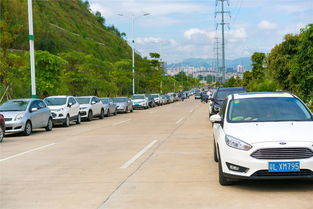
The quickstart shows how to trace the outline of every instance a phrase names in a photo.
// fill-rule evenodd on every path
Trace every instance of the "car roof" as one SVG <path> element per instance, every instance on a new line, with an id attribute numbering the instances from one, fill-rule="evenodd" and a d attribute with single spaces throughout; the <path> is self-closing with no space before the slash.
<path id="1" fill-rule="evenodd" d="M 71 97 L 73 96 L 65 95 L 59 95 L 55 96 L 50 96 L 45 98 L 64 98 Z"/>
<path id="2" fill-rule="evenodd" d="M 278 97 L 282 97 L 289 98 L 295 97 L 292 94 L 284 92 L 248 92 L 246 93 L 239 93 L 233 94 L 235 100 L 236 99 L 254 98 Z M 232 97 L 232 95 L 227 96 L 230 97 Z"/>
<path id="3" fill-rule="evenodd" d="M 37 100 L 43 101 L 41 99 L 37 98 L 20 98 L 22 99 L 18 99 L 8 100 L 11 101 L 27 101 L 29 102 Z"/>
<path id="4" fill-rule="evenodd" d="M 74 97 L 77 98 L 91 98 L 95 96 L 76 96 L 78 97 Z"/>

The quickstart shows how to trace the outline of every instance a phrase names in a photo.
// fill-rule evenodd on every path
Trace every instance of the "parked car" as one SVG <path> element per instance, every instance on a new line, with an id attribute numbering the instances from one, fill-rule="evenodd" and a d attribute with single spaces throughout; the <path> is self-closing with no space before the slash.
<path id="1" fill-rule="evenodd" d="M 0 142 L 2 142 L 5 134 L 5 119 L 3 115 L 1 113 L 0 116 Z"/>
<path id="2" fill-rule="evenodd" d="M 201 92 L 197 93 L 195 95 L 195 99 L 201 99 Z"/>
<path id="3" fill-rule="evenodd" d="M 164 105 L 168 103 L 167 98 L 165 95 L 161 95 L 162 106 L 163 105 Z"/>
<path id="4" fill-rule="evenodd" d="M 229 95 L 237 93 L 242 93 L 246 92 L 246 89 L 241 87 L 230 87 L 228 88 L 218 88 L 216 91 L 216 92 L 212 98 L 211 96 L 212 105 L 211 105 L 212 107 L 209 112 L 209 116 L 214 115 L 212 114 L 216 114 L 219 112 L 224 101 L 227 97 Z"/>
<path id="5" fill-rule="evenodd" d="M 153 94 L 151 95 L 154 100 L 155 104 L 159 106 L 163 104 L 162 103 L 160 94 Z"/>
<path id="6" fill-rule="evenodd" d="M 169 103 L 173 103 L 175 100 L 175 99 L 172 93 L 169 93 L 167 94 L 169 99 Z"/>
<path id="7" fill-rule="evenodd" d="M 128 111 L 133 112 L 133 103 L 130 98 L 126 97 L 115 97 L 114 99 L 113 97 L 113 102 L 117 105 L 117 109 L 118 113 L 127 113 Z"/>
<path id="8" fill-rule="evenodd" d="M 152 108 L 156 106 L 156 104 L 151 94 L 146 94 L 144 95 L 148 98 L 149 106 L 150 107 Z"/>
<path id="9" fill-rule="evenodd" d="M 69 127 L 71 121 L 75 121 L 77 125 L 81 123 L 80 109 L 80 105 L 79 104 L 73 96 L 52 96 L 44 99 L 45 102 L 50 109 L 53 120 L 53 124 L 61 124 L 65 127 Z"/>
<path id="10" fill-rule="evenodd" d="M 133 106 L 133 107 L 137 109 L 138 108 L 142 108 L 147 109 L 149 108 L 149 104 L 148 97 L 145 96 L 145 94 L 134 94 L 132 98 Z"/>
<path id="11" fill-rule="evenodd" d="M 43 100 L 39 99 L 17 99 L 15 100 L 10 100 L 6 102 L 0 106 L 0 113 L 4 115 L 6 126 L 5 133 L 17 133 L 22 132 L 26 136 L 30 135 L 33 129 L 38 128 L 44 128 L 48 131 L 51 131 L 53 127 L 51 112 Z"/>
<path id="12" fill-rule="evenodd" d="M 238 179 L 296 179 L 300 178 L 313 179 L 313 149 L 312 144 L 313 128 L 313 115 L 301 100 L 295 96 L 288 93 L 242 93 L 228 96 L 223 105 L 222 109 L 219 114 L 210 117 L 211 122 L 215 124 L 213 126 L 214 146 L 214 158 L 219 164 L 219 181 L 221 185 L 227 185 L 231 184 Z"/>
<path id="13" fill-rule="evenodd" d="M 80 105 L 80 112 L 81 118 L 86 120 L 89 121 L 96 117 L 99 117 L 99 119 L 103 119 L 104 117 L 105 112 L 104 109 L 103 104 L 98 97 L 94 96 L 84 96 L 80 97 L 77 97 L 75 98 Z"/>
<path id="14" fill-rule="evenodd" d="M 116 115 L 117 115 L 117 108 L 116 103 L 115 105 L 112 99 L 113 98 L 108 98 L 108 97 L 106 98 L 100 98 L 100 99 L 102 102 L 104 107 L 107 111 L 106 110 L 106 115 L 108 118 L 111 114 Z"/>

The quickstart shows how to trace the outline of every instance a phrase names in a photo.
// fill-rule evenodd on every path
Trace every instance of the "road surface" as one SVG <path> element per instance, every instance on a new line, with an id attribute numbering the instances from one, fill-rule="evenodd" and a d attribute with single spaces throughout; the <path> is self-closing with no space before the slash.
<path id="1" fill-rule="evenodd" d="M 212 132 L 207 115 L 207 104 L 201 104 L 198 100 L 190 99 L 181 102 L 146 110 L 139 110 L 134 113 L 125 114 L 72 126 L 68 128 L 57 127 L 51 132 L 37 131 L 29 137 L 15 136 L 6 137 L 0 145 L 0 208 L 9 209 L 136 209 L 220 209 L 228 208 L 249 209 L 298 209 L 313 209 L 313 181 L 269 181 L 245 182 L 229 187 L 223 187 L 218 184 L 217 165 L 213 160 L 212 147 Z"/>

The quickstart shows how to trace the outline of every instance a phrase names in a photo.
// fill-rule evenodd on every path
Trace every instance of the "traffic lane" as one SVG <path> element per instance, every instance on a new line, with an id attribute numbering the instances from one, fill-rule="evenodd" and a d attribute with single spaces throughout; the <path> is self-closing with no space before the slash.
<path id="1" fill-rule="evenodd" d="M 1 188 L 3 201 L 2 202 L 5 208 L 18 208 L 22 201 L 23 208 L 44 208 L 48 206 L 52 208 L 94 208 L 95 203 L 99 204 L 133 172 L 144 160 L 150 153 L 146 153 L 132 165 L 126 169 L 120 169 L 121 165 L 143 147 L 146 143 L 151 141 L 156 134 L 149 135 L 149 129 L 140 134 L 134 134 L 139 130 L 136 128 L 151 123 L 147 127 L 154 131 L 163 129 L 152 126 L 154 120 L 147 119 L 144 113 L 138 113 L 139 120 L 135 120 L 134 124 L 130 124 L 127 127 L 123 124 L 112 126 L 108 129 L 101 126 L 97 128 L 90 126 L 93 130 L 89 130 L 86 127 L 83 134 L 80 129 L 78 135 L 71 137 L 75 132 L 71 133 L 66 137 L 60 138 L 57 144 L 51 148 L 30 153 L 18 158 L 12 159 L 1 163 Z M 177 111 L 165 112 L 164 116 L 158 119 L 161 123 L 157 126 L 163 126 L 166 132 L 169 128 L 169 124 L 166 123 L 168 118 L 176 117 Z M 87 200 L 83 198 L 85 193 L 88 191 L 98 191 L 93 197 Z M 167 135 L 161 131 L 159 135 L 160 140 Z M 119 131 L 124 129 L 133 131 L 132 135 L 127 131 Z M 128 117 L 131 115 L 126 114 L 122 117 Z M 175 123 L 171 127 L 176 128 Z M 58 204 L 61 200 L 62 205 Z M 166 108 L 167 111 L 172 108 Z M 74 197 L 77 200 L 73 202 Z"/>
<path id="2" fill-rule="evenodd" d="M 272 209 L 281 208 L 299 208 L 312 209 L 313 202 L 312 198 L 313 192 L 313 188 L 312 181 L 304 181 L 300 180 L 290 181 L 246 181 L 230 187 L 223 187 L 218 184 L 218 168 L 213 159 L 213 140 L 211 132 L 211 127 L 207 120 L 206 113 L 207 109 L 205 105 L 201 105 L 189 119 L 184 122 L 167 141 L 163 143 L 155 153 L 142 166 L 123 186 L 112 195 L 110 199 L 98 208 L 160 208 L 198 208 L 224 208 L 268 208 Z M 192 129 L 194 134 L 189 133 Z"/>

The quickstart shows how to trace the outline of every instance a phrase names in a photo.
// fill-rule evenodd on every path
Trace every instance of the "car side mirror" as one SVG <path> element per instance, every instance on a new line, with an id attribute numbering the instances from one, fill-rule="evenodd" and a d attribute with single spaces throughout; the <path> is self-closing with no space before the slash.
<path id="1" fill-rule="evenodd" d="M 222 119 L 220 115 L 216 114 L 217 115 L 213 115 L 210 117 L 210 121 L 213 123 L 222 123 Z"/>
<path id="2" fill-rule="evenodd" d="M 92 106 L 93 105 L 97 103 L 94 101 L 91 102 Z"/>
<path id="3" fill-rule="evenodd" d="M 38 109 L 39 108 L 31 108 L 31 112 L 36 112 Z"/>
<path id="4" fill-rule="evenodd" d="M 70 107 L 74 104 L 70 103 L 69 102 L 68 107 Z"/>

